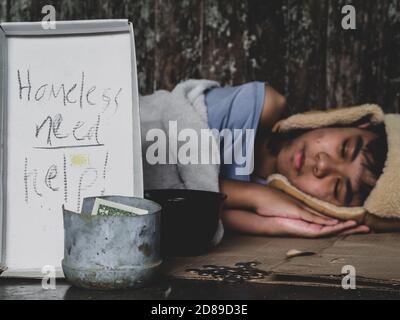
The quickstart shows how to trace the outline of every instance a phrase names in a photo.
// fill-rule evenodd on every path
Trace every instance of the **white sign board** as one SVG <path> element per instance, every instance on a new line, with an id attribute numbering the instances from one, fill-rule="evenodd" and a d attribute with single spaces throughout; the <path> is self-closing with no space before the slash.
<path id="1" fill-rule="evenodd" d="M 132 28 L 126 19 L 105 21 L 85 21 L 57 23 L 57 30 L 40 30 L 40 24 L 1 24 L 4 34 L 2 42 L 4 57 L 3 79 L 4 105 L 2 136 L 5 142 L 3 157 L 3 229 L 3 263 L 11 273 L 39 272 L 44 265 L 60 267 L 63 254 L 63 234 L 62 204 L 72 211 L 80 212 L 84 197 L 102 195 L 143 196 L 143 191 L 136 63 Z"/>

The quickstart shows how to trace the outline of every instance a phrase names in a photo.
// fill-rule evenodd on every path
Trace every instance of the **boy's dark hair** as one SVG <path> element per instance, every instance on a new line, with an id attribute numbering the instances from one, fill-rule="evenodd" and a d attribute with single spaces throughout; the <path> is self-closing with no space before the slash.
<path id="1" fill-rule="evenodd" d="M 374 125 L 364 130 L 367 130 L 376 134 L 378 137 L 372 140 L 364 147 L 362 151 L 366 160 L 362 165 L 371 173 L 375 180 L 379 178 L 383 171 L 387 157 L 388 149 L 385 127 L 382 123 L 378 125 Z M 278 154 L 281 148 L 287 143 L 293 139 L 309 131 L 308 129 L 299 129 L 284 133 L 272 133 L 267 146 L 274 154 Z M 360 199 L 363 204 L 375 186 L 376 185 L 362 179 L 360 180 Z M 336 128 L 341 126 L 331 126 Z M 342 127 L 348 127 L 347 125 Z"/>
<path id="2" fill-rule="evenodd" d="M 363 150 L 365 161 L 362 165 L 371 173 L 375 180 L 377 180 L 383 172 L 386 160 L 387 159 L 388 147 L 385 128 L 383 124 L 381 125 L 377 125 L 367 129 L 367 130 L 372 132 L 376 134 L 378 137 L 372 140 L 365 146 Z M 373 189 L 375 184 L 372 185 L 366 181 L 360 180 L 360 198 L 363 203 L 367 198 Z"/>

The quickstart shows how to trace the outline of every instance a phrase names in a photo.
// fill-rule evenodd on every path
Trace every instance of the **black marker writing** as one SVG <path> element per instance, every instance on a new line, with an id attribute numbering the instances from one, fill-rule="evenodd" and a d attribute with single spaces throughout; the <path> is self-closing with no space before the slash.
<path id="1" fill-rule="evenodd" d="M 68 203 L 68 189 L 67 172 L 67 163 L 66 156 L 64 153 L 63 158 L 63 165 L 64 183 L 64 199 L 65 203 Z"/>
<path id="2" fill-rule="evenodd" d="M 80 108 L 83 108 L 83 97 L 84 85 L 85 75 L 83 71 L 82 70 L 81 79 L 81 83 L 80 98 Z"/>
<path id="3" fill-rule="evenodd" d="M 80 129 L 84 127 L 86 123 L 82 121 L 78 121 L 76 125 L 74 126 L 73 130 L 73 134 L 74 138 L 78 141 L 82 141 L 84 140 L 89 141 L 93 141 L 94 138 L 96 144 L 99 145 L 101 144 L 98 139 L 98 134 L 100 126 L 101 117 L 98 114 L 96 123 L 88 129 L 85 129 L 84 133 L 80 135 L 79 136 Z"/>
<path id="4" fill-rule="evenodd" d="M 25 158 L 24 171 L 24 180 L 25 196 L 25 201 L 27 204 L 29 200 L 28 187 L 28 177 L 27 172 L 28 160 L 29 159 Z"/>
<path id="5" fill-rule="evenodd" d="M 108 108 L 110 104 L 112 99 L 111 98 L 108 93 L 108 92 L 112 89 L 108 88 L 104 90 L 102 97 L 103 101 L 107 103 L 106 104 L 103 109 L 103 112 Z"/>
<path id="6" fill-rule="evenodd" d="M 52 128 L 54 136 L 58 139 L 64 139 L 68 137 L 70 135 L 60 133 L 60 127 L 63 121 L 63 117 L 61 114 L 57 114 L 54 116 Z"/>
<path id="7" fill-rule="evenodd" d="M 19 96 L 21 100 L 23 99 L 22 94 L 22 90 L 24 89 L 28 89 L 28 91 L 27 100 L 30 101 L 30 97 L 32 88 L 30 78 L 30 72 L 28 68 L 27 73 L 27 81 L 28 85 L 27 86 L 23 86 L 22 84 L 20 70 L 18 69 L 17 73 L 19 88 Z"/>
<path id="8" fill-rule="evenodd" d="M 107 168 L 109 160 L 109 152 L 107 152 L 105 158 L 103 169 L 103 174 L 104 186 L 106 185 L 106 182 Z M 102 189 L 101 194 L 103 197 L 105 193 L 105 187 Z"/>
<path id="9" fill-rule="evenodd" d="M 33 188 L 36 194 L 40 197 L 42 197 L 42 194 L 38 191 L 37 186 L 37 180 L 38 172 L 35 168 L 33 171 L 28 171 L 28 159 L 29 158 L 25 157 L 24 172 L 24 177 L 25 197 L 25 202 L 29 202 L 29 187 L 28 178 L 33 177 Z"/>
<path id="10" fill-rule="evenodd" d="M 63 94 L 62 96 L 63 100 L 63 105 L 66 106 L 66 95 L 65 88 L 64 84 L 61 84 L 56 93 L 55 88 L 55 86 L 53 85 L 51 85 L 51 89 L 49 97 L 49 101 L 52 97 L 53 96 L 54 98 L 58 98 L 58 95 L 59 97 L 61 90 Z"/>
<path id="11" fill-rule="evenodd" d="M 88 189 L 94 185 L 97 180 L 98 174 L 96 169 L 94 168 L 87 168 L 81 175 L 79 180 L 77 197 L 77 212 L 80 212 L 81 208 L 82 195 L 82 191 L 88 190 Z"/>
<path id="12" fill-rule="evenodd" d="M 45 176 L 45 185 L 50 189 L 53 191 L 58 191 L 59 189 L 58 187 L 54 187 L 52 184 L 52 180 L 56 178 L 57 176 L 57 167 L 56 165 L 52 165 L 48 170 Z"/>
<path id="13" fill-rule="evenodd" d="M 120 88 L 116 95 L 114 99 L 116 106 L 117 109 L 119 105 L 118 101 L 118 98 L 121 92 L 122 92 L 122 88 Z"/>
<path id="14" fill-rule="evenodd" d="M 99 88 L 99 86 L 92 83 L 88 87 L 85 72 L 81 71 L 79 80 L 76 80 L 71 83 L 62 82 L 56 83 L 51 83 L 47 81 L 40 83 L 35 83 L 31 70 L 22 71 L 17 69 L 17 83 L 19 95 L 19 99 L 31 102 L 39 102 L 45 98 L 49 101 L 56 101 L 61 102 L 64 107 L 70 104 L 78 104 L 78 98 L 80 109 L 90 106 L 100 106 L 103 111 L 110 106 L 111 101 L 113 101 L 117 110 L 118 108 L 120 95 L 123 89 L 119 88 L 114 90 L 110 88 Z M 79 87 L 79 91 L 75 89 Z"/>
<path id="15" fill-rule="evenodd" d="M 91 102 L 89 98 L 90 95 L 96 90 L 96 86 L 92 86 L 94 87 L 91 87 L 88 91 L 86 95 L 86 99 L 88 103 L 88 104 L 92 105 L 96 105 L 96 103 Z"/>
<path id="16" fill-rule="evenodd" d="M 45 95 L 48 84 L 45 84 L 40 87 L 39 88 L 36 92 L 35 95 L 35 99 L 36 101 L 40 101 L 44 96 Z M 41 94 L 40 96 L 38 95 Z"/>
<path id="17" fill-rule="evenodd" d="M 85 122 L 81 121 L 77 121 L 73 127 L 71 132 L 72 136 L 69 140 L 68 145 L 58 146 L 53 146 L 53 140 L 67 139 L 71 135 L 60 131 L 63 123 L 63 118 L 61 114 L 57 114 L 53 117 L 49 116 L 48 115 L 42 123 L 36 126 L 35 134 L 35 138 L 39 139 L 42 131 L 45 131 L 46 143 L 46 147 L 41 146 L 33 147 L 36 149 L 51 149 L 47 147 L 50 146 L 54 149 L 61 148 L 68 148 L 81 147 L 83 143 L 76 144 L 76 142 L 89 142 L 89 144 L 85 144 L 85 146 L 99 146 L 103 145 L 99 142 L 98 136 L 100 128 L 101 118 L 99 114 L 97 117 L 96 122 L 89 127 L 85 127 Z"/>
<path id="18" fill-rule="evenodd" d="M 53 121 L 51 117 L 49 115 L 42 123 L 40 126 L 36 125 L 36 129 L 35 136 L 37 139 L 39 135 L 41 130 L 43 129 L 47 122 L 49 122 L 48 130 L 47 135 L 47 143 L 48 145 L 52 145 L 51 136 L 51 132 L 53 125 Z"/>
<path id="19" fill-rule="evenodd" d="M 77 86 L 76 82 L 68 91 L 66 95 L 66 101 L 69 103 L 73 104 L 77 102 L 76 100 L 71 100 L 69 96 L 70 96 L 70 95 L 73 91 L 74 90 L 75 90 Z"/>

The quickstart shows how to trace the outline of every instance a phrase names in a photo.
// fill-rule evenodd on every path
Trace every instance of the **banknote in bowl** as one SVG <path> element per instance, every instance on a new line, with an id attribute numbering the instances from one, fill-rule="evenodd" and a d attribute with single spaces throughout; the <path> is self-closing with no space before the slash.
<path id="1" fill-rule="evenodd" d="M 130 216 L 130 217 L 143 215 L 148 214 L 148 211 L 146 210 L 131 206 L 126 205 L 119 203 L 99 198 L 96 198 L 92 211 L 92 215 L 105 216 Z"/>

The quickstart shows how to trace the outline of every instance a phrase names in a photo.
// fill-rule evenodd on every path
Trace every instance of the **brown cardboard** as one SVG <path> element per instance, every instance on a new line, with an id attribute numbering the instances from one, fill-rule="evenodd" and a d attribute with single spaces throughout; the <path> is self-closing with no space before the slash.
<path id="1" fill-rule="evenodd" d="M 274 275 L 293 276 L 303 276 L 313 278 L 327 279 L 342 278 L 342 267 L 348 265 L 354 266 L 358 281 L 379 285 L 387 285 L 400 286 L 400 234 L 375 234 L 373 235 L 366 235 L 352 236 L 338 239 L 325 249 L 320 251 L 319 254 L 308 257 L 299 257 L 291 259 L 273 268 Z"/>
<path id="2" fill-rule="evenodd" d="M 284 281 L 285 283 L 290 282 L 312 283 L 320 285 L 340 286 L 343 277 L 342 268 L 347 265 L 352 265 L 356 268 L 357 283 L 361 285 L 369 285 L 394 288 L 400 285 L 400 234 L 373 234 L 321 239 L 304 239 L 237 236 L 226 237 L 218 248 L 203 256 L 168 259 L 164 265 L 164 271 L 167 276 L 188 279 L 217 280 L 213 277 L 196 274 L 188 270 L 195 269 L 201 269 L 206 265 L 214 265 L 220 267 L 234 267 L 236 263 L 253 261 L 261 263 L 254 268 L 269 274 L 262 278 L 250 280 L 251 282 L 266 283 Z M 292 249 L 316 253 L 311 255 L 289 258 L 285 255 Z"/>

